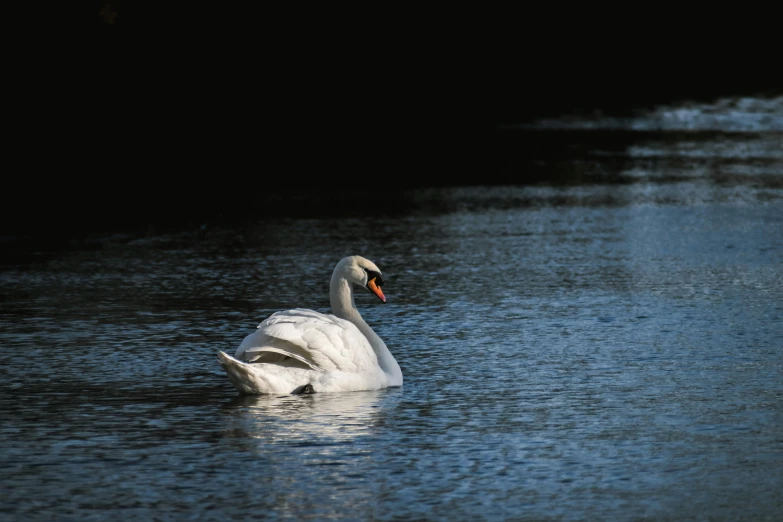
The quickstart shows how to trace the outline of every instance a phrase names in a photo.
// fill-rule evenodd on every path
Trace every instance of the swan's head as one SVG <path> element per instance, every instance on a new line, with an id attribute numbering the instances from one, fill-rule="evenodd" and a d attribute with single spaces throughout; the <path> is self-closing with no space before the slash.
<path id="1" fill-rule="evenodd" d="M 350 283 L 354 285 L 362 288 L 374 294 L 384 303 L 386 303 L 386 299 L 381 289 L 383 284 L 383 280 L 380 269 L 371 261 L 360 256 L 350 256 L 341 260 L 337 265 L 335 269 L 334 274 L 344 278 Z"/>

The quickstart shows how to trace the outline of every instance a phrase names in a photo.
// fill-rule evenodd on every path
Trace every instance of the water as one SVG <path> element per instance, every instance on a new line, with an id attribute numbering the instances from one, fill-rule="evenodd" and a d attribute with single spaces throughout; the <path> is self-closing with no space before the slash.
<path id="1" fill-rule="evenodd" d="M 783 158 L 780 132 L 762 132 L 757 128 L 680 135 L 668 129 L 639 137 L 621 153 L 600 140 L 570 164 L 604 179 L 554 186 L 436 189 L 406 194 L 404 215 L 255 220 L 231 227 L 214 225 L 141 236 L 106 236 L 66 251 L 9 259 L 0 276 L 1 389 L 0 396 L 1 519 L 6 520 L 224 520 L 228 519 L 367 520 L 780 520 L 783 506 Z M 217 363 L 216 350 L 232 351 L 263 318 L 280 309 L 298 306 L 328 311 L 328 281 L 336 261 L 351 253 L 373 259 L 384 271 L 386 306 L 368 294 L 356 297 L 359 309 L 395 354 L 406 378 L 403 388 L 335 395 L 239 397 Z"/>

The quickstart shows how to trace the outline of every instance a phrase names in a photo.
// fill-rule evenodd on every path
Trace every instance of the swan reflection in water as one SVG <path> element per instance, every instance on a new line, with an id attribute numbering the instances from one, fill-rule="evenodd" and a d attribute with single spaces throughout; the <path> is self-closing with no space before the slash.
<path id="1" fill-rule="evenodd" d="M 235 397 L 222 406 L 227 418 L 226 435 L 243 445 L 260 446 L 255 449 L 268 452 L 270 444 L 309 446 L 326 446 L 349 443 L 371 433 L 382 425 L 389 410 L 394 408 L 403 395 L 400 388 L 388 388 L 379 390 L 344 393 L 319 393 L 304 395 L 243 395 Z"/>
<path id="2" fill-rule="evenodd" d="M 303 513 L 312 513 L 316 520 L 343 519 L 347 513 L 357 513 L 357 520 L 368 520 L 380 496 L 390 495 L 389 485 L 370 480 L 357 480 L 356 477 L 371 477 L 379 467 L 383 468 L 393 445 L 389 438 L 397 429 L 388 429 L 403 396 L 401 388 L 386 388 L 382 390 L 300 395 L 263 395 L 234 397 L 222 405 L 223 428 L 221 453 L 241 464 L 236 470 L 238 483 L 232 483 L 226 487 L 236 504 L 250 506 L 253 513 L 275 513 L 284 518 L 300 519 Z"/>

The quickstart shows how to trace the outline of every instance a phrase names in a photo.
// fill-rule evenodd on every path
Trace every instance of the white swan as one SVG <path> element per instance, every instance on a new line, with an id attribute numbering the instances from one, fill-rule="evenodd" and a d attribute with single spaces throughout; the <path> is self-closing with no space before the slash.
<path id="1" fill-rule="evenodd" d="M 333 315 L 305 309 L 294 309 L 275 313 L 260 324 L 255 332 L 245 338 L 233 357 L 222 351 L 218 352 L 219 360 L 237 390 L 244 394 L 331 392 L 371 390 L 402 385 L 403 379 L 399 365 L 382 340 L 362 318 L 354 303 L 354 289 L 360 287 L 373 293 L 385 304 L 386 299 L 381 289 L 383 282 L 380 270 L 374 263 L 360 256 L 350 256 L 339 261 L 333 272 L 330 283 L 330 302 Z"/>

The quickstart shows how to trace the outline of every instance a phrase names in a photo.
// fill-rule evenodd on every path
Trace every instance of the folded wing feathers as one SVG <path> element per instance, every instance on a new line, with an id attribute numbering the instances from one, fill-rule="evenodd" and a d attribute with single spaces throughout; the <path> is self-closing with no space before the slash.
<path id="1" fill-rule="evenodd" d="M 262 353 L 276 353 L 292 357 L 319 371 L 339 369 L 345 371 L 360 371 L 377 365 L 377 357 L 363 334 L 351 323 L 337 317 L 305 309 L 295 309 L 275 313 L 258 326 L 261 336 L 255 335 L 254 346 L 245 348 L 246 360 L 250 361 L 258 359 Z"/>
<path id="2" fill-rule="evenodd" d="M 325 370 L 316 364 L 314 360 L 305 352 L 300 347 L 290 344 L 284 348 L 280 348 L 271 346 L 256 347 L 245 350 L 245 357 L 248 362 L 253 362 L 259 359 L 265 353 L 275 353 L 296 359 L 306 364 L 314 370 L 323 372 Z"/>

